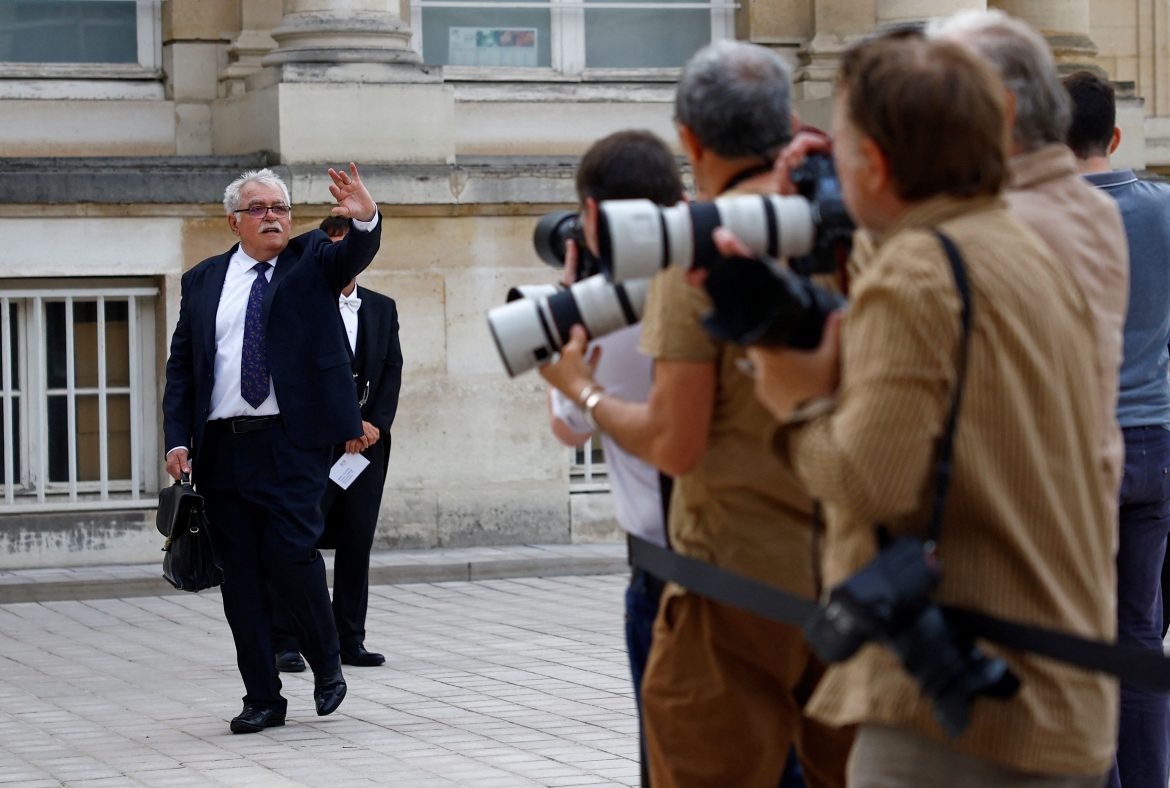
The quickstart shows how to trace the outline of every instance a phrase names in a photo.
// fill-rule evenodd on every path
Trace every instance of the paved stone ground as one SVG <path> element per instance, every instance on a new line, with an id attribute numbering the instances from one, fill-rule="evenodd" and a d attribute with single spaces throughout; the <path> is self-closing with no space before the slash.
<path id="1" fill-rule="evenodd" d="M 362 786 L 569 786 L 638 784 L 636 725 L 622 631 L 623 575 L 386 585 L 371 588 L 368 645 L 389 657 L 383 668 L 346 668 L 350 694 L 336 714 L 319 719 L 312 709 L 311 673 L 284 676 L 289 724 L 257 734 L 232 736 L 226 722 L 239 711 L 242 690 L 218 593 L 0 604 L 0 784 L 27 786 Z"/>

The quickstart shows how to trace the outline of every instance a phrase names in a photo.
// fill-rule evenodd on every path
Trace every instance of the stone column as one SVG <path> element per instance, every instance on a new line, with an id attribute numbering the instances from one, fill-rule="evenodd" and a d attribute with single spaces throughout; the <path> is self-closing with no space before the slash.
<path id="1" fill-rule="evenodd" d="M 877 0 L 877 25 L 878 29 L 907 25 L 920 25 L 932 18 L 945 17 L 963 10 L 987 10 L 987 0 Z"/>
<path id="2" fill-rule="evenodd" d="M 244 93 L 225 97 L 217 106 L 214 142 L 216 153 L 241 154 L 263 150 L 272 152 L 282 164 L 317 166 L 355 160 L 368 165 L 410 162 L 447 163 L 454 161 L 456 132 L 453 87 L 442 82 L 441 69 L 423 65 L 419 53 L 410 48 L 411 30 L 399 15 L 399 0 L 283 0 L 283 12 L 269 33 L 278 46 L 260 58 L 261 69 L 244 77 Z M 328 201 L 327 180 L 318 176 L 299 187 L 294 178 L 294 200 Z"/>
<path id="3" fill-rule="evenodd" d="M 1089 69 L 1105 77 L 1104 71 L 1093 63 L 1097 48 L 1090 36 L 1090 0 L 990 0 L 989 5 L 1030 24 L 1044 35 L 1053 51 L 1058 66 L 1062 73 L 1070 73 L 1075 70 Z"/>
<path id="4" fill-rule="evenodd" d="M 802 104 L 802 116 L 808 122 L 827 127 L 823 112 L 813 111 L 814 105 L 823 110 L 823 101 L 831 96 L 841 54 L 849 45 L 872 31 L 876 20 L 876 0 L 814 0 L 814 34 L 800 53 L 802 64 L 795 77 L 795 96 Z"/>
<path id="5" fill-rule="evenodd" d="M 248 0 L 240 3 L 240 32 L 228 47 L 229 65 L 219 73 L 220 97 L 240 95 L 245 91 L 244 79 L 262 68 L 262 57 L 275 48 L 277 43 L 270 34 L 271 29 L 279 24 L 283 14 L 281 0 Z"/>
<path id="6" fill-rule="evenodd" d="M 292 63 L 389 63 L 421 64 L 421 56 L 411 48 L 411 32 L 408 25 L 399 15 L 398 0 L 284 0 L 284 16 L 271 33 L 279 46 L 263 59 L 265 65 Z"/>

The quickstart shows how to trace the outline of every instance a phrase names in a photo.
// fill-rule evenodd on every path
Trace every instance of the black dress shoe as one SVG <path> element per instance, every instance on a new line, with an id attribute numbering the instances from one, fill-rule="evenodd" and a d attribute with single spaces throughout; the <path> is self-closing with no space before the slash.
<path id="1" fill-rule="evenodd" d="M 288 673 L 294 673 L 306 671 L 306 663 L 298 652 L 289 650 L 278 652 L 275 657 L 275 665 L 278 671 Z"/>
<path id="2" fill-rule="evenodd" d="M 367 651 L 362 643 L 351 649 L 342 649 L 340 656 L 341 662 L 347 665 L 363 667 L 368 667 L 379 666 L 385 663 L 385 658 L 382 654 Z"/>
<path id="3" fill-rule="evenodd" d="M 330 714 L 339 707 L 346 694 L 347 686 L 340 668 L 332 672 L 314 674 L 314 697 L 317 715 L 322 716 Z"/>
<path id="4" fill-rule="evenodd" d="M 233 734 L 254 733 L 270 727 L 277 727 L 285 725 L 286 709 L 262 706 L 246 702 L 241 713 L 230 721 L 230 729 Z"/>

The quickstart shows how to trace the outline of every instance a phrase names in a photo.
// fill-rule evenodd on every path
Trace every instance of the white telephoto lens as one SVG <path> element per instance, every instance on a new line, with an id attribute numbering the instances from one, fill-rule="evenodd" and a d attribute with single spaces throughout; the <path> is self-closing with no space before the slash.
<path id="1" fill-rule="evenodd" d="M 492 309 L 487 313 L 487 322 L 498 352 L 509 376 L 514 377 L 549 361 L 559 347 L 547 316 L 543 312 L 545 299 L 518 299 Z"/>
<path id="2" fill-rule="evenodd" d="M 610 280 L 616 282 L 651 276 L 668 264 L 664 242 L 664 231 L 661 207 L 649 200 L 611 200 L 600 203 L 600 215 L 599 230 L 602 260 Z"/>
<path id="3" fill-rule="evenodd" d="M 634 313 L 631 306 L 626 300 L 626 291 L 622 284 L 611 284 L 603 275 L 599 274 L 578 282 L 570 288 L 583 323 L 592 339 L 603 336 L 638 321 L 640 313 Z"/>
<path id="4" fill-rule="evenodd" d="M 797 196 L 775 196 L 741 195 L 715 199 L 721 225 L 736 235 L 754 254 L 781 257 L 803 256 L 811 251 L 815 236 L 815 228 L 810 205 L 804 198 Z"/>

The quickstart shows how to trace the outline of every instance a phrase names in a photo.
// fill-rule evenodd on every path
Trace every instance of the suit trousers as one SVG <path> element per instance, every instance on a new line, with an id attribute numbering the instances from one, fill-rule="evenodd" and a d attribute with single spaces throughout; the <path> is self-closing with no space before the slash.
<path id="1" fill-rule="evenodd" d="M 736 786 L 742 788 L 777 788 L 793 745 L 809 788 L 840 788 L 845 785 L 845 765 L 853 737 L 853 728 L 834 729 L 805 716 L 802 709 L 825 669 L 808 648 L 801 631 L 668 585 L 663 595 L 653 633 L 653 644 L 642 685 L 643 718 L 651 781 L 655 788 Z"/>
<path id="2" fill-rule="evenodd" d="M 326 584 L 324 564 L 316 546 L 324 527 L 319 504 L 329 465 L 330 449 L 308 450 L 292 446 L 283 426 L 244 434 L 233 433 L 227 422 L 208 422 L 203 448 L 193 467 L 199 490 L 204 495 L 216 554 L 223 564 L 225 578 L 221 588 L 225 613 L 235 641 L 238 666 L 246 689 L 245 702 L 268 706 L 284 706 L 270 638 L 271 614 L 267 587 L 273 587 L 292 612 L 306 657 L 316 673 L 328 672 L 339 668 L 339 647 Z"/>
<path id="3" fill-rule="evenodd" d="M 327 525 L 321 547 L 335 547 L 332 607 L 341 649 L 347 652 L 364 644 L 368 601 L 369 561 L 383 493 L 385 440 L 380 440 L 362 454 L 371 463 L 345 491 L 329 481 L 320 505 Z M 287 605 L 282 603 L 279 594 L 273 589 L 273 644 L 276 651 L 300 651 L 295 624 Z M 333 461 L 341 456 L 342 450 L 334 450 Z"/>

